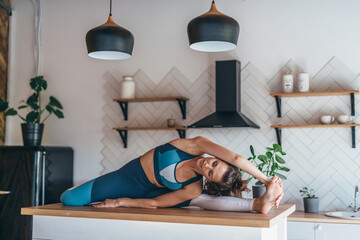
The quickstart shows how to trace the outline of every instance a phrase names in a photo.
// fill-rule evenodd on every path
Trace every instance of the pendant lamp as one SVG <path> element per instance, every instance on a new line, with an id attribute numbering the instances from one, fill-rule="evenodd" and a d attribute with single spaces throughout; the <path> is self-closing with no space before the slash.
<path id="1" fill-rule="evenodd" d="M 110 13 L 107 22 L 104 24 L 94 28 L 87 32 L 86 36 L 86 40 L 88 55 L 93 58 L 107 60 L 119 60 L 126 59 L 131 57 L 134 44 L 134 37 L 131 32 L 121 27 L 114 22 L 112 16 L 112 0 L 110 0 Z"/>
<path id="2" fill-rule="evenodd" d="M 220 12 L 216 8 L 215 3 L 213 0 L 210 10 L 206 13 L 191 20 L 187 28 L 188 36 L 190 47 L 195 50 L 207 52 L 219 52 L 228 51 L 236 48 L 240 28 L 238 22 L 234 19 Z"/>

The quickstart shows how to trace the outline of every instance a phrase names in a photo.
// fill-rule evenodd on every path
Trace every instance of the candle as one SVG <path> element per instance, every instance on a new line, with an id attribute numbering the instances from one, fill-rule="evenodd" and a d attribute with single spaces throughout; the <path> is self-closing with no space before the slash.
<path id="1" fill-rule="evenodd" d="M 293 92 L 293 75 L 289 74 L 287 74 L 283 76 L 282 81 L 282 88 L 283 92 L 288 93 Z"/>
<path id="2" fill-rule="evenodd" d="M 299 92 L 308 92 L 309 90 L 309 73 L 300 73 L 298 76 L 298 88 Z"/>

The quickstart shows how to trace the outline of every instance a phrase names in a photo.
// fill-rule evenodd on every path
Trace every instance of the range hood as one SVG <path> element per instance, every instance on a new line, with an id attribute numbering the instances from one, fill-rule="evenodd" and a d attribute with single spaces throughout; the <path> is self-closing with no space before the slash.
<path id="1" fill-rule="evenodd" d="M 239 61 L 235 60 L 228 61 L 216 61 L 216 110 L 217 111 L 187 127 L 194 128 L 222 128 L 245 127 L 260 128 L 260 127 L 243 114 L 241 112 L 241 84 L 240 80 L 241 76 L 241 65 Z"/>

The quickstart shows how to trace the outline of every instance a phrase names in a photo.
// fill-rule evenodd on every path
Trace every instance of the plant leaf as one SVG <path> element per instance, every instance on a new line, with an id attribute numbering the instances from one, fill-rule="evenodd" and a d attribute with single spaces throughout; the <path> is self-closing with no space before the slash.
<path id="1" fill-rule="evenodd" d="M 2 102 L 2 104 L 0 104 L 0 112 L 1 112 L 5 111 L 8 107 L 8 102 Z"/>
<path id="2" fill-rule="evenodd" d="M 61 110 L 56 109 L 55 111 L 54 109 L 54 113 L 59 119 L 64 118 L 63 112 L 59 111 Z"/>
<path id="3" fill-rule="evenodd" d="M 276 173 L 275 175 L 284 180 L 288 179 L 283 175 L 279 173 Z"/>
<path id="4" fill-rule="evenodd" d="M 277 152 L 282 152 L 282 147 L 281 146 L 277 144 L 273 144 L 274 151 Z"/>
<path id="5" fill-rule="evenodd" d="M 275 155 L 276 159 L 276 161 L 282 164 L 286 163 L 285 162 L 285 160 L 280 157 L 281 156 Z"/>
<path id="6" fill-rule="evenodd" d="M 35 103 L 32 104 L 29 104 L 29 105 L 32 109 L 36 111 L 39 110 L 40 107 L 38 107 L 40 106 Z"/>
<path id="7" fill-rule="evenodd" d="M 286 172 L 289 172 L 291 170 L 289 168 L 285 167 L 281 167 L 278 169 Z"/>
<path id="8" fill-rule="evenodd" d="M 12 116 L 17 115 L 17 111 L 15 109 L 11 108 L 7 111 L 6 110 L 5 116 Z"/>
<path id="9" fill-rule="evenodd" d="M 54 109 L 48 104 L 45 108 L 50 114 L 54 112 Z"/>
<path id="10" fill-rule="evenodd" d="M 250 151 L 253 156 L 254 158 L 255 156 L 254 149 L 252 145 L 250 145 Z"/>
<path id="11" fill-rule="evenodd" d="M 273 151 L 275 149 L 267 147 L 266 146 L 266 150 L 269 151 Z"/>
<path id="12" fill-rule="evenodd" d="M 39 117 L 39 113 L 34 111 L 33 111 L 29 113 L 28 113 L 26 117 L 26 122 L 29 123 L 34 123 L 37 118 Z"/>
<path id="13" fill-rule="evenodd" d="M 260 185 L 263 185 L 263 183 L 259 181 L 258 181 L 254 184 L 258 186 Z"/>
<path id="14" fill-rule="evenodd" d="M 30 96 L 29 96 L 26 102 L 29 106 L 30 105 L 38 102 L 38 95 L 35 93 L 34 93 Z"/>
<path id="15" fill-rule="evenodd" d="M 282 151 L 280 152 L 283 156 L 286 155 L 286 153 Z"/>
<path id="16" fill-rule="evenodd" d="M 271 159 L 273 155 L 271 152 L 266 152 L 266 155 L 268 159 Z"/>
<path id="17" fill-rule="evenodd" d="M 27 105 L 22 105 L 18 107 L 19 111 L 21 109 L 27 108 Z"/>
<path id="18" fill-rule="evenodd" d="M 267 160 L 267 156 L 263 155 L 259 155 L 258 158 L 259 160 L 265 163 L 269 162 Z"/>
<path id="19" fill-rule="evenodd" d="M 43 79 L 43 76 L 36 76 L 38 77 L 31 78 L 30 83 L 31 88 L 36 91 L 39 92 L 43 90 L 46 90 L 47 88 L 47 84 L 46 80 Z"/>
<path id="20" fill-rule="evenodd" d="M 56 107 L 60 109 L 63 109 L 62 105 L 60 103 L 55 97 L 51 96 L 50 97 L 50 103 L 49 104 Z"/>

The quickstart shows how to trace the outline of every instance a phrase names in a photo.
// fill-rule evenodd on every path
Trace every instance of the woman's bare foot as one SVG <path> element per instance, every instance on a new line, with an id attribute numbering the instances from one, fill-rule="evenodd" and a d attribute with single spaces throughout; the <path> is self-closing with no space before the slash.
<path id="1" fill-rule="evenodd" d="M 282 193 L 282 188 L 278 182 L 277 181 L 277 177 L 274 177 L 271 181 L 267 186 L 267 189 L 263 196 L 254 200 L 253 206 L 253 210 L 261 213 L 265 213 L 269 212 L 271 208 L 275 205 L 276 200 L 279 198 Z"/>

